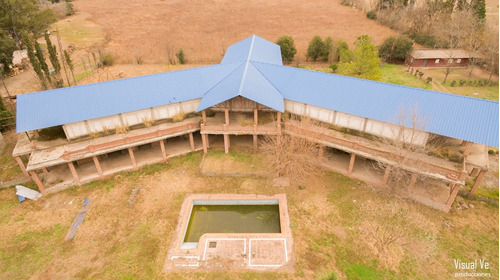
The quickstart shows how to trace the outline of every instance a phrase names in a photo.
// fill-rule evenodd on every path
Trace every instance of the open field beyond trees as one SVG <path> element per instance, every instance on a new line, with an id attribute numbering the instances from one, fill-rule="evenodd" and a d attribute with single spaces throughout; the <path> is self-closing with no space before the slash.
<path id="1" fill-rule="evenodd" d="M 490 263 L 491 279 L 498 279 L 498 207 L 475 201 L 468 202 L 475 205 L 475 209 L 455 210 L 447 214 L 410 201 L 378 192 L 366 184 L 328 171 L 314 178 L 308 178 L 301 186 L 273 187 L 270 178 L 228 177 L 205 177 L 198 174 L 202 153 L 198 152 L 172 159 L 169 163 L 147 166 L 135 172 L 121 173 L 111 178 L 43 197 L 39 200 L 19 203 L 13 188 L 0 190 L 0 221 L 2 232 L 0 239 L 0 279 L 160 279 L 311 279 L 334 271 L 342 279 L 449 279 L 455 277 L 454 259 L 469 261 L 484 259 Z M 291 273 L 236 271 L 225 270 L 162 274 L 161 269 L 174 234 L 182 201 L 188 193 L 256 193 L 266 195 L 286 193 L 294 240 L 295 272 Z M 63 241 L 64 237 L 86 197 L 91 198 L 91 206 L 73 241 Z M 226 155 L 219 152 L 209 153 L 206 157 L 212 161 L 240 161 L 240 167 L 260 161 L 244 151 Z M 378 241 L 380 237 L 374 229 L 389 230 L 394 227 L 403 234 L 394 243 L 383 244 Z M 128 203 L 132 190 L 138 186 L 142 189 L 134 196 L 132 205 Z"/>
<path id="2" fill-rule="evenodd" d="M 339 2 L 326 0 L 314 1 L 282 1 L 225 1 L 221 0 L 205 1 L 191 0 L 187 1 L 157 0 L 148 1 L 147 5 L 138 0 L 125 1 L 113 0 L 74 1 L 76 9 L 91 15 L 91 20 L 102 27 L 109 42 L 108 48 L 120 62 L 134 62 L 138 56 L 148 62 L 166 62 L 168 47 L 175 52 L 180 48 L 184 49 L 188 62 L 219 63 L 228 45 L 254 34 L 274 42 L 283 34 L 291 35 L 295 40 L 298 51 L 297 56 L 304 61 L 307 45 L 314 35 L 326 36 L 347 41 L 351 46 L 357 37 L 364 34 L 370 34 L 378 45 L 386 38 L 396 33 L 392 30 L 368 19 L 363 12 L 343 6 Z"/>

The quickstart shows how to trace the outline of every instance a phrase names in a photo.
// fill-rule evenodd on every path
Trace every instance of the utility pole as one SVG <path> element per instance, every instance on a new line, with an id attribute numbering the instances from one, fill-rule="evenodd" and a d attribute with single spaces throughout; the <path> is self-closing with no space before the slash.
<path id="1" fill-rule="evenodd" d="M 68 86 L 71 86 L 70 81 L 66 68 L 66 64 L 65 59 L 63 55 L 63 51 L 60 39 L 60 36 L 57 24 L 56 26 L 56 31 L 52 31 L 55 32 L 56 32 L 57 36 L 56 35 L 57 39 L 59 48 L 59 51 L 65 74 L 67 80 Z"/>

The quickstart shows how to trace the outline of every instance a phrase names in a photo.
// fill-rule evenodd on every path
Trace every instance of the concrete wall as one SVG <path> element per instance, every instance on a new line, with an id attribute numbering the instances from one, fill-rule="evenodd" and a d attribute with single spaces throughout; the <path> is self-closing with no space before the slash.
<path id="1" fill-rule="evenodd" d="M 340 112 L 326 109 L 289 100 L 285 100 L 285 110 L 297 115 L 306 116 L 316 120 L 335 125 L 340 127 L 352 129 L 371 134 L 377 136 L 392 139 L 397 139 L 401 134 L 404 141 L 410 143 L 422 146 L 426 144 L 429 136 L 428 132 L 417 131 L 391 124 L 369 119 Z"/>
<path id="2" fill-rule="evenodd" d="M 70 140 L 86 136 L 92 133 L 102 132 L 108 130 L 114 130 L 118 127 L 131 127 L 137 125 L 141 125 L 146 121 L 158 121 L 171 118 L 175 115 L 181 112 L 188 113 L 196 112 L 195 111 L 199 104 L 201 99 L 192 100 L 140 110 L 99 118 L 78 122 L 62 125 L 68 139 Z"/>

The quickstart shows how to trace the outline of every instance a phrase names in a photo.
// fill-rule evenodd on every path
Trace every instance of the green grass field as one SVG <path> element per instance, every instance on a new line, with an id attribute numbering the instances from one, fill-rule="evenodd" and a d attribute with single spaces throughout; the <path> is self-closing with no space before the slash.
<path id="1" fill-rule="evenodd" d="M 402 65 L 386 64 L 380 67 L 382 74 L 382 79 L 379 81 L 383 82 L 401 85 L 419 88 L 426 89 L 430 89 L 432 88 L 431 84 L 427 83 L 421 79 L 404 71 L 408 68 Z"/>
<path id="2" fill-rule="evenodd" d="M 474 201 L 475 209 L 453 211 L 448 214 L 407 200 L 376 191 L 364 183 L 335 173 L 325 172 L 320 176 L 308 180 L 303 186 L 275 187 L 269 178 L 205 177 L 198 175 L 202 152 L 197 152 L 169 160 L 169 164 L 154 164 L 132 172 L 123 172 L 113 177 L 44 197 L 37 201 L 18 202 L 13 189 L 0 189 L 0 222 L 2 229 L 0 240 L 0 278 L 11 279 L 42 278 L 50 279 L 309 279 L 451 279 L 457 271 L 454 267 L 454 258 L 469 261 L 484 259 L 490 263 L 491 279 L 498 279 L 498 207 Z M 290 220 L 294 241 L 295 271 L 290 273 L 221 270 L 180 272 L 163 274 L 161 270 L 175 230 L 182 201 L 187 193 L 256 193 L 268 195 L 284 192 L 287 196 Z M 62 241 L 85 197 L 92 197 L 91 207 L 72 242 Z M 233 160 L 248 163 L 256 154 L 239 152 L 228 156 Z M 142 185 L 133 205 L 126 204 L 132 189 Z M 393 242 L 383 242 L 385 235 L 395 237 L 395 232 L 400 236 Z M 215 152 L 212 158 L 224 161 L 226 157 Z"/>

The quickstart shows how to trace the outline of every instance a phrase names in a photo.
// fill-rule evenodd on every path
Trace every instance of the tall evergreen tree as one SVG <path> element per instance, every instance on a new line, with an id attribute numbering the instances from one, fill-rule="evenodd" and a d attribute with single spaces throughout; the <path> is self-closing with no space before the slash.
<path id="1" fill-rule="evenodd" d="M 0 30 L 0 64 L 4 65 L 3 70 L 4 74 L 10 72 L 9 64 L 10 66 L 12 64 L 13 52 L 16 48 L 15 43 L 7 34 L 7 33 Z M 2 71 L 1 67 L 0 69 L 0 73 Z"/>
<path id="2" fill-rule="evenodd" d="M 32 42 L 30 38 L 26 35 L 25 35 L 23 40 L 24 42 L 25 47 L 26 46 L 30 62 L 41 83 L 42 83 L 42 87 L 45 89 L 47 88 L 42 68 L 34 51 Z"/>
<path id="3" fill-rule="evenodd" d="M 42 70 L 45 74 L 46 79 L 50 82 L 49 83 L 51 82 L 49 69 L 44 57 L 43 53 L 39 44 L 36 39 L 34 41 L 35 45 L 36 57 L 37 57 Z"/>
<path id="4" fill-rule="evenodd" d="M 46 31 L 44 35 L 47 45 L 47 49 L 49 53 L 49 58 L 54 69 L 57 75 L 58 73 L 59 75 L 61 68 L 57 54 L 57 51 L 55 45 L 53 45 L 47 32 Z"/>
<path id="5" fill-rule="evenodd" d="M 64 49 L 64 55 L 66 63 L 68 66 L 72 75 L 73 81 L 76 86 L 76 81 L 73 70 L 74 69 L 74 65 L 70 56 L 66 49 L 65 51 Z"/>

